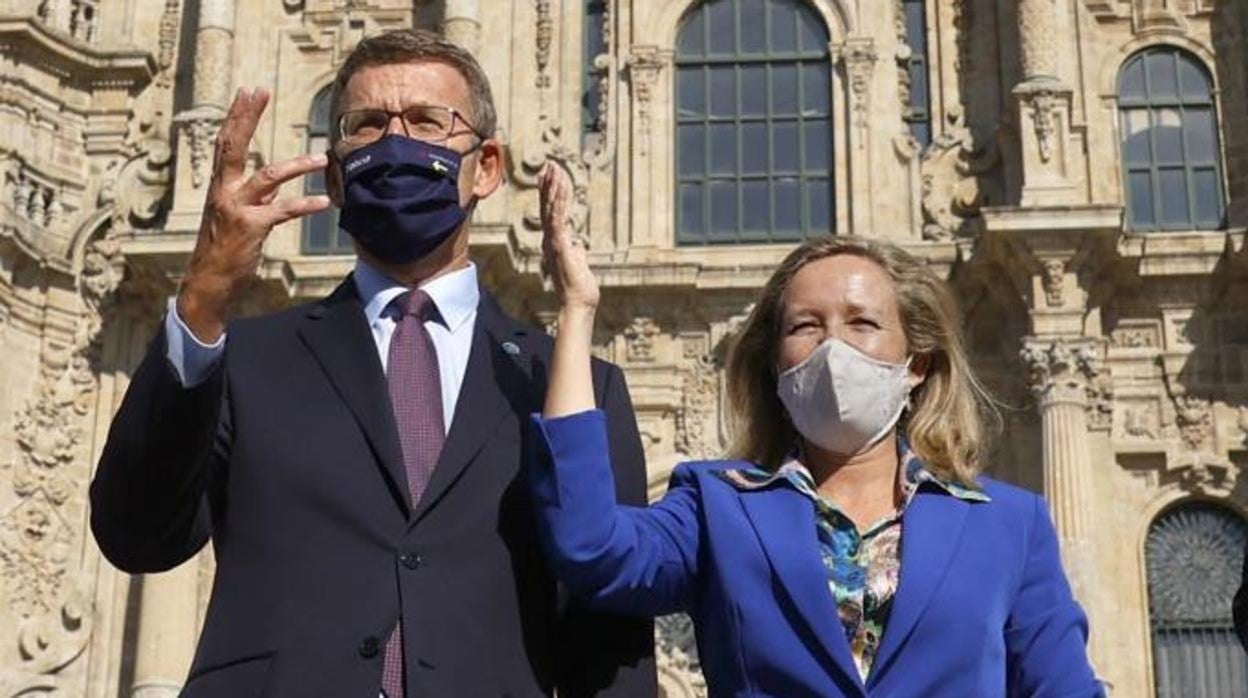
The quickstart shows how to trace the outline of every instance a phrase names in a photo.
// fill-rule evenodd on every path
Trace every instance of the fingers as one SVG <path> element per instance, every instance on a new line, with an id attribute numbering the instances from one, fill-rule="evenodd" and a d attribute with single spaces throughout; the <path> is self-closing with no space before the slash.
<path id="1" fill-rule="evenodd" d="M 231 182 L 241 177 L 245 170 L 247 154 L 261 115 L 266 107 L 269 99 L 269 93 L 262 89 L 251 90 L 240 88 L 228 112 L 224 123 L 218 133 L 214 159 L 213 179 L 217 181 Z"/>
<path id="2" fill-rule="evenodd" d="M 271 200 L 278 187 L 294 178 L 323 170 L 327 163 L 326 153 L 312 153 L 278 163 L 271 163 L 258 170 L 239 190 L 241 200 L 248 203 L 266 203 L 265 198 Z"/>
<path id="3" fill-rule="evenodd" d="M 270 228 L 290 220 L 319 212 L 328 208 L 331 200 L 325 195 L 310 196 L 291 198 L 278 200 L 266 208 L 268 215 L 268 224 Z"/>

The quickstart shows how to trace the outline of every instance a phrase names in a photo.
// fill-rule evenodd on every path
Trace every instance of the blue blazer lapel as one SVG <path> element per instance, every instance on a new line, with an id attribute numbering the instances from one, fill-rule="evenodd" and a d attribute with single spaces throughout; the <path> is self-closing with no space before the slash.
<path id="1" fill-rule="evenodd" d="M 901 563 L 899 584 L 881 642 L 869 676 L 868 689 L 873 686 L 895 658 L 920 619 L 946 575 L 960 541 L 967 513 L 972 503 L 944 493 L 921 489 L 910 502 L 903 515 L 901 542 Z"/>
<path id="2" fill-rule="evenodd" d="M 829 585 L 827 572 L 819 554 L 813 504 L 802 494 L 785 486 L 775 486 L 769 489 L 742 493 L 740 498 L 772 567 L 807 627 L 795 629 L 816 652 L 821 648 L 833 671 L 842 675 L 834 677 L 835 684 L 862 687 Z"/>

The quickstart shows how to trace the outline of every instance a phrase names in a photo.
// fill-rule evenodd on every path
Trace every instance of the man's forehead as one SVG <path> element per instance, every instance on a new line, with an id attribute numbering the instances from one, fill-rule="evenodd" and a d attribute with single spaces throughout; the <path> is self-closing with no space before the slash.
<path id="1" fill-rule="evenodd" d="M 360 68 L 351 76 L 344 91 L 344 103 L 351 105 L 362 106 L 376 102 L 375 106 L 406 106 L 416 104 L 435 104 L 455 107 L 462 110 L 467 107 L 469 91 L 467 81 L 455 67 L 441 61 L 420 60 L 408 62 L 366 65 Z"/>

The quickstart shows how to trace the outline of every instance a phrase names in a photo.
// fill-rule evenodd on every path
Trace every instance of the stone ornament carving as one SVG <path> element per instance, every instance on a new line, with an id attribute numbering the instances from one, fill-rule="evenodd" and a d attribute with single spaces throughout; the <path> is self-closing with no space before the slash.
<path id="1" fill-rule="evenodd" d="M 114 179 L 106 184 L 99 197 L 99 205 L 112 208 L 113 227 L 115 231 L 131 228 L 150 228 L 157 222 L 167 207 L 171 188 L 172 151 L 167 143 L 160 139 L 152 138 L 145 142 L 139 153 L 121 165 Z"/>
<path id="2" fill-rule="evenodd" d="M 1041 162 L 1048 163 L 1052 159 L 1054 148 L 1054 142 L 1057 129 L 1057 119 L 1055 113 L 1060 106 L 1060 101 L 1054 91 L 1049 89 L 1038 89 L 1025 94 L 1024 99 L 1029 109 L 1037 142 L 1038 152 Z"/>
<path id="3" fill-rule="evenodd" d="M 1048 307 L 1060 307 L 1064 305 L 1064 285 L 1066 269 L 1066 263 L 1060 259 L 1047 259 L 1042 262 L 1042 270 L 1041 279 Z"/>
<path id="4" fill-rule="evenodd" d="M 180 21 L 180 0 L 166 0 L 165 7 L 160 19 L 159 28 L 159 37 L 158 68 L 161 72 L 156 84 L 163 89 L 172 87 L 174 76 L 170 68 L 174 65 L 175 53 L 178 37 Z"/>
<path id="5" fill-rule="evenodd" d="M 1028 340 L 1020 352 L 1020 357 L 1028 369 L 1030 388 L 1042 404 L 1073 403 L 1083 405 L 1089 409 L 1090 427 L 1093 421 L 1099 426 L 1104 425 L 1106 410 L 1112 417 L 1112 390 L 1108 381 L 1109 377 L 1102 369 L 1098 351 L 1090 341 L 1056 339 L 1051 341 Z"/>
<path id="6" fill-rule="evenodd" d="M 174 118 L 176 122 L 181 128 L 188 141 L 192 186 L 197 189 L 203 187 L 208 169 L 211 165 L 217 135 L 224 120 L 224 110 L 214 106 L 193 109 Z"/>
<path id="7" fill-rule="evenodd" d="M 894 22 L 894 31 L 897 43 L 897 48 L 894 56 L 897 70 L 899 104 L 903 117 L 909 117 L 911 112 L 911 81 L 909 67 L 909 61 L 913 55 L 913 49 L 909 46 L 906 28 L 905 12 L 902 0 L 893 0 L 892 7 Z"/>
<path id="8" fill-rule="evenodd" d="M 637 317 L 625 328 L 623 334 L 626 345 L 626 358 L 631 363 L 648 363 L 655 361 L 655 339 L 660 333 L 659 327 L 652 318 L 645 317 Z"/>
<path id="9" fill-rule="evenodd" d="M 658 76 L 666 61 L 664 53 L 652 45 L 635 45 L 625 63 L 634 101 L 636 105 L 639 124 L 638 146 L 640 154 L 645 155 L 649 154 L 649 145 L 652 123 L 653 92 Z"/>
<path id="10" fill-rule="evenodd" d="M 512 173 L 517 184 L 525 188 L 535 188 L 538 175 L 547 161 L 553 162 L 564 170 L 572 187 L 572 195 L 568 208 L 569 222 L 576 233 L 584 236 L 588 234 L 589 204 L 589 190 L 591 163 L 580 153 L 565 145 L 561 136 L 562 129 L 560 125 L 551 123 L 542 131 L 541 146 L 520 160 L 518 170 L 514 169 Z M 523 222 L 526 229 L 533 231 L 541 231 L 541 221 L 537 198 L 534 196 L 530 210 L 524 214 Z"/>
<path id="11" fill-rule="evenodd" d="M 1149 531 L 1145 547 L 1151 621 L 1155 624 L 1189 624 L 1230 621 L 1232 600 L 1239 586 L 1241 569 L 1248 529 L 1240 518 L 1228 511 L 1210 505 L 1180 506 L 1159 517 Z"/>
<path id="12" fill-rule="evenodd" d="M 5 604 L 0 616 L 14 619 L 23 685 L 4 689 L 4 695 L 22 694 L 24 685 L 57 686 L 52 674 L 75 659 L 85 649 L 90 633 L 91 610 L 72 565 L 83 531 L 76 530 L 85 517 L 85 503 L 81 485 L 89 479 L 89 446 L 84 435 L 90 425 L 98 384 L 93 366 L 99 350 L 98 340 L 105 310 L 122 278 L 124 261 L 116 240 L 106 237 L 92 242 L 85 253 L 78 287 L 83 309 L 68 345 L 51 345 L 44 355 L 36 396 L 15 415 L 16 458 L 4 468 L 10 472 L 15 504 L 0 513 L 0 586 Z"/>
<path id="13" fill-rule="evenodd" d="M 984 145 L 976 144 L 972 133 L 965 125 L 961 108 L 947 110 L 945 129 L 923 153 L 920 166 L 921 186 L 921 204 L 924 239 L 942 241 L 969 236 L 975 230 L 968 230 L 969 223 L 979 217 L 982 206 L 996 198 L 986 176 L 1000 164 L 1000 151 L 992 140 Z"/>
<path id="14" fill-rule="evenodd" d="M 865 147 L 866 136 L 869 130 L 870 98 L 870 86 L 875 64 L 878 58 L 873 42 L 869 39 L 858 38 L 848 40 L 842 54 L 850 87 L 852 123 L 859 133 L 858 148 Z"/>
<path id="15" fill-rule="evenodd" d="M 601 27 L 602 39 L 605 52 L 593 57 L 591 66 L 598 79 L 598 94 L 597 117 L 590 127 L 593 132 L 602 134 L 606 132 L 608 123 L 607 115 L 610 106 L 611 68 L 613 64 L 612 55 L 613 33 L 612 29 L 614 0 L 605 0 L 603 4 L 603 15 Z"/>
<path id="16" fill-rule="evenodd" d="M 694 359 L 685 370 L 681 382 L 681 404 L 675 415 L 676 432 L 674 446 L 677 452 L 693 459 L 706 459 L 722 455 L 723 447 L 718 431 L 720 387 L 720 368 L 711 357 L 704 355 Z"/>
<path id="17" fill-rule="evenodd" d="M 1139 324 L 1129 324 L 1124 323 L 1110 332 L 1110 346 L 1117 348 L 1132 349 L 1145 349 L 1156 348 L 1160 347 L 1159 330 L 1155 323 Z"/>
<path id="18" fill-rule="evenodd" d="M 706 683 L 702 675 L 692 620 L 684 613 L 658 617 L 655 622 L 656 632 L 656 654 L 660 693 L 665 698 L 704 698 L 708 695 Z"/>
<path id="19" fill-rule="evenodd" d="M 548 71 L 550 62 L 553 37 L 554 24 L 551 14 L 551 0 L 535 0 L 535 25 L 536 30 L 535 41 L 535 53 L 537 72 L 535 80 L 536 87 L 543 90 L 550 88 L 552 83 L 551 77 Z"/>
<path id="20" fill-rule="evenodd" d="M 1140 439 L 1157 440 L 1160 436 L 1160 417 L 1156 403 L 1149 402 L 1133 407 L 1123 407 L 1123 432 L 1128 436 Z"/>
<path id="21" fill-rule="evenodd" d="M 1181 441 L 1192 451 L 1208 450 L 1211 446 L 1214 433 L 1214 419 L 1212 410 L 1208 401 L 1200 398 L 1188 395 L 1177 395 L 1173 397 L 1175 412 L 1175 418 Z"/>

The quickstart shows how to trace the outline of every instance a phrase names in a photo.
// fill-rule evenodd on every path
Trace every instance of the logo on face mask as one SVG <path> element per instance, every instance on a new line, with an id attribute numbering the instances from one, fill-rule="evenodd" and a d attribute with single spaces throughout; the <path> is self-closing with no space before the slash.
<path id="1" fill-rule="evenodd" d="M 908 378 L 909 363 L 895 364 L 874 359 L 840 340 L 830 339 L 819 346 L 804 361 L 782 373 L 778 379 L 777 392 L 789 414 L 795 428 L 805 439 L 826 450 L 841 455 L 853 455 L 876 443 L 892 430 L 904 411 L 911 388 Z"/>
<path id="2" fill-rule="evenodd" d="M 339 224 L 367 251 L 382 261 L 394 263 L 406 263 L 425 256 L 453 235 L 467 217 L 467 212 L 459 202 L 458 179 L 461 155 L 453 150 L 391 133 L 357 152 L 342 167 L 344 198 Z"/>

